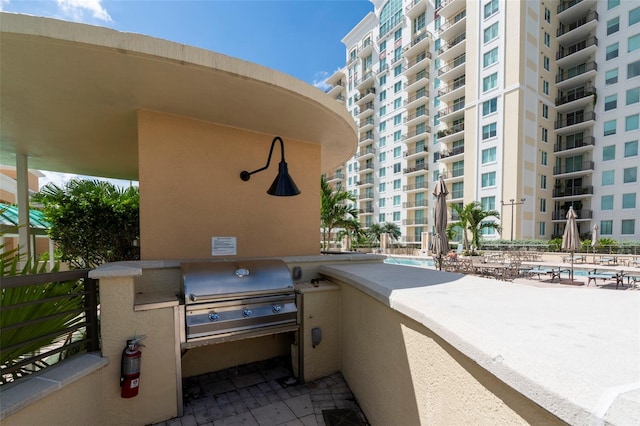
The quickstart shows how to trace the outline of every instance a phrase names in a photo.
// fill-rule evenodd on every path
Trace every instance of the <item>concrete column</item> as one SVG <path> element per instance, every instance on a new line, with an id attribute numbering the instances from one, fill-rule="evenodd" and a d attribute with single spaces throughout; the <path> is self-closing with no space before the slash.
<path id="1" fill-rule="evenodd" d="M 16 170 L 17 192 L 16 196 L 18 208 L 18 230 L 20 253 L 25 262 L 32 257 L 32 251 L 30 237 L 29 204 L 28 166 L 28 159 L 26 154 L 16 154 Z"/>

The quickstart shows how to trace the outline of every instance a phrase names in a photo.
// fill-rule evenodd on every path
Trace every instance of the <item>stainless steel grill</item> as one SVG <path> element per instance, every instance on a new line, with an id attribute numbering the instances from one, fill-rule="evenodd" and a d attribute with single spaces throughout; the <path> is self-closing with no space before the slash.
<path id="1" fill-rule="evenodd" d="M 186 342 L 196 346 L 195 342 L 211 343 L 295 330 L 298 330 L 296 301 L 290 271 L 283 261 L 275 259 L 261 259 L 242 261 L 196 262 L 183 263 L 181 267 L 185 305 L 185 322 Z"/>

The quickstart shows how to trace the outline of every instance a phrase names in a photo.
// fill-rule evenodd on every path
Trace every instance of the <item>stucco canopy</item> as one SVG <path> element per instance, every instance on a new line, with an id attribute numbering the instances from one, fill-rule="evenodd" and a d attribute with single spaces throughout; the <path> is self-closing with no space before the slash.
<path id="1" fill-rule="evenodd" d="M 32 16 L 0 13 L 1 132 L 0 151 L 2 164 L 14 164 L 15 153 L 27 155 L 30 168 L 127 179 L 138 179 L 138 161 L 136 112 L 140 109 L 148 109 L 281 137 L 285 140 L 292 138 L 321 145 L 321 168 L 327 171 L 343 162 L 356 151 L 357 139 L 355 123 L 344 106 L 312 86 L 278 71 L 209 51 L 137 34 L 124 33 L 104 28 Z"/>

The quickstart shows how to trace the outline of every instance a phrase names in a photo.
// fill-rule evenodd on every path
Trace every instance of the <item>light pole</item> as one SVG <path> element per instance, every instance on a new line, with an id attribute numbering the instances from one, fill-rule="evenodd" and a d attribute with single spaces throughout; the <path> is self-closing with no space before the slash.
<path id="1" fill-rule="evenodd" d="M 511 233 L 510 240 L 513 241 L 514 221 L 514 206 L 524 204 L 524 203 L 526 199 L 521 197 L 520 202 L 516 202 L 515 199 L 510 199 L 508 204 L 502 201 L 501 200 L 501 205 L 504 206 L 511 206 Z"/>

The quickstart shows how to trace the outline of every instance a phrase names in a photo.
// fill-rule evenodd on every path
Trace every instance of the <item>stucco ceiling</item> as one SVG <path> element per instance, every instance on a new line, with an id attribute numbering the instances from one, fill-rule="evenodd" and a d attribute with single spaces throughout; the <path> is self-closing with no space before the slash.
<path id="1" fill-rule="evenodd" d="M 357 145 L 356 126 L 345 107 L 317 89 L 288 75 L 251 63 L 200 49 L 150 37 L 45 18 L 2 13 L 0 17 L 0 109 L 0 157 L 3 164 L 13 165 L 16 152 L 28 155 L 30 168 L 137 180 L 138 166 L 136 110 L 147 109 L 192 118 L 281 137 L 298 139 L 322 146 L 321 170 L 328 170 L 343 162 L 355 152 Z"/>

